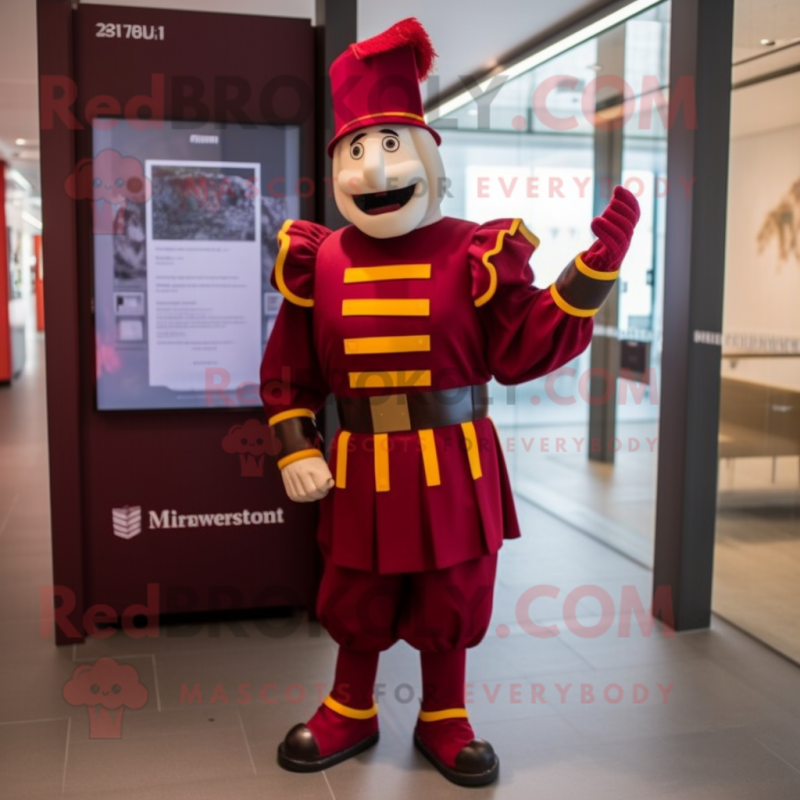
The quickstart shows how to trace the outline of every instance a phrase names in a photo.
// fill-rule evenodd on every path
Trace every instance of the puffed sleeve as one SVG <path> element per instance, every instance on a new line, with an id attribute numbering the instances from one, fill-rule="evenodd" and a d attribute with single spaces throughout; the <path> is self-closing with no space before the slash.
<path id="1" fill-rule="evenodd" d="M 331 231 L 323 226 L 308 222 L 287 220 L 278 234 L 279 251 L 271 278 L 272 284 L 286 300 L 281 306 L 266 348 L 261 367 L 261 395 L 270 425 L 279 443 L 278 464 L 280 468 L 303 458 L 322 455 L 320 438 L 315 423 L 315 416 L 324 403 L 328 391 L 313 343 L 314 272 L 318 250 Z"/>
<path id="2" fill-rule="evenodd" d="M 552 372 L 584 351 L 590 342 L 593 328 L 592 316 L 597 312 L 611 285 L 609 281 L 601 281 L 601 291 L 593 294 L 581 280 L 594 281 L 581 272 L 574 278 L 580 256 L 570 263 L 553 286 L 541 289 L 533 285 L 534 277 L 529 260 L 539 244 L 538 238 L 528 230 L 521 219 L 500 219 L 478 227 L 468 252 L 472 281 L 472 296 L 487 339 L 487 353 L 490 370 L 499 382 L 506 385 L 522 383 Z"/>

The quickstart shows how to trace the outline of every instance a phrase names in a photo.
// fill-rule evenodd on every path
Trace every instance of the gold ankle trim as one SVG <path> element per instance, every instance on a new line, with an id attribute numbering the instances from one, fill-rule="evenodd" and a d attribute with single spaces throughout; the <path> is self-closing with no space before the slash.
<path id="1" fill-rule="evenodd" d="M 454 708 L 437 711 L 420 711 L 419 716 L 419 720 L 423 722 L 435 722 L 448 719 L 461 718 L 468 718 L 468 711 L 464 708 Z"/>
<path id="2" fill-rule="evenodd" d="M 331 695 L 328 695 L 324 701 L 324 705 L 339 714 L 350 719 L 361 720 L 369 719 L 377 715 L 378 711 L 378 707 L 375 703 L 371 709 L 355 709 L 344 705 L 335 700 Z"/>

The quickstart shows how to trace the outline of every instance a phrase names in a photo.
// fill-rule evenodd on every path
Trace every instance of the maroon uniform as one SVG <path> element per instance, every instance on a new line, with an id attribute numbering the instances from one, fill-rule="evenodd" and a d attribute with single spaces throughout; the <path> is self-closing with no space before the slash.
<path id="1" fill-rule="evenodd" d="M 310 720 L 291 729 L 277 751 L 283 768 L 303 772 L 323 770 L 372 746 L 378 740 L 378 711 L 372 693 L 380 653 L 401 638 L 420 651 L 423 691 L 414 744 L 448 779 L 461 785 L 485 785 L 497 778 L 500 762 L 489 743 L 474 737 L 464 698 L 466 649 L 480 643 L 489 625 L 498 549 L 505 539 L 520 535 L 501 447 L 487 410 L 489 380 L 515 385 L 549 373 L 581 353 L 591 340 L 592 318 L 610 290 L 638 218 L 636 199 L 619 187 L 606 211 L 591 224 L 599 240 L 571 263 L 549 289 L 535 288 L 529 261 L 539 242 L 518 218 L 480 224 L 440 216 L 437 198 L 415 192 L 422 169 L 429 187 L 444 175 L 440 157 L 430 146 L 441 137 L 425 123 L 418 83 L 430 72 L 435 52 L 421 24 L 408 18 L 374 38 L 351 45 L 330 67 L 336 129 L 328 151 L 334 158 L 334 194 L 342 214 L 357 223 L 335 232 L 314 223 L 287 221 L 281 230 L 273 283 L 285 298 L 262 364 L 262 395 L 271 425 L 282 447 L 279 459 L 290 497 L 320 498 L 330 482 L 322 464 L 296 465 L 299 460 L 323 456 L 313 421 L 329 392 L 336 396 L 341 426 L 332 444 L 329 463 L 335 486 L 322 500 L 318 537 L 326 562 L 318 599 L 318 617 L 340 647 L 332 691 Z"/>
<path id="2" fill-rule="evenodd" d="M 312 223 L 288 221 L 283 227 L 272 281 L 285 298 L 262 363 L 262 395 L 272 426 L 280 428 L 316 414 L 330 390 L 342 403 L 367 398 L 374 411 L 371 432 L 352 432 L 345 423 L 335 436 L 329 462 L 336 486 L 321 502 L 319 539 L 326 561 L 318 599 L 318 617 L 340 647 L 334 690 L 307 725 L 296 725 L 280 748 L 279 761 L 288 769 L 321 768 L 373 744 L 377 737 L 377 710 L 369 698 L 379 653 L 401 638 L 421 652 L 425 695 L 415 735 L 415 743 L 452 781 L 472 781 L 465 773 L 487 768 L 479 783 L 495 775 L 498 763 L 490 745 L 474 739 L 463 705 L 466 649 L 477 645 L 485 635 L 491 615 L 497 553 L 504 539 L 520 535 L 501 447 L 491 420 L 482 416 L 457 424 L 428 427 L 395 425 L 415 393 L 454 397 L 486 384 L 493 377 L 505 384 L 521 383 L 549 373 L 584 351 L 591 338 L 593 317 L 613 284 L 636 218 L 635 199 L 618 189 L 605 217 L 596 218 L 592 229 L 603 238 L 572 262 L 548 289 L 535 288 L 529 261 L 539 242 L 518 218 L 480 225 L 448 217 L 390 240 L 374 240 L 352 225 L 336 232 Z M 281 468 L 299 459 L 323 455 L 310 437 L 299 445 L 278 460 Z M 388 418 L 388 432 L 376 432 Z"/>
<path id="3" fill-rule="evenodd" d="M 352 225 L 334 233 L 314 223 L 292 222 L 283 227 L 273 282 L 285 297 L 261 367 L 264 401 L 270 420 L 285 419 L 287 414 L 318 411 L 330 390 L 339 397 L 384 395 L 445 390 L 453 397 L 494 377 L 505 385 L 527 381 L 552 371 L 582 352 L 591 340 L 592 318 L 568 313 L 557 293 L 534 287 L 529 259 L 539 242 L 520 220 L 506 219 L 479 225 L 450 217 L 388 241 L 369 238 Z M 498 552 L 504 538 L 520 536 L 502 452 L 491 421 L 487 419 L 428 430 L 375 434 L 337 432 L 329 463 L 337 485 L 322 502 L 319 539 L 329 564 L 382 573 L 405 573 L 441 569 Z"/>

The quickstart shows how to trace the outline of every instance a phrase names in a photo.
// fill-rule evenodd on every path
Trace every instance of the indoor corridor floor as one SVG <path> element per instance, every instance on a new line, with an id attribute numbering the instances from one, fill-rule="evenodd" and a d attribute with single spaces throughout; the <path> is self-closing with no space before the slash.
<path id="1" fill-rule="evenodd" d="M 481 797 L 550 800 L 647 800 L 651 798 L 749 800 L 800 798 L 800 669 L 716 618 L 710 630 L 667 637 L 658 625 L 646 636 L 635 615 L 621 613 L 623 597 L 649 604 L 651 573 L 525 502 L 518 504 L 524 537 L 503 547 L 494 617 L 487 640 L 469 655 L 470 716 L 478 734 L 492 741 L 502 761 L 500 781 L 488 789 L 468 790 L 449 785 L 411 746 L 419 694 L 417 654 L 399 645 L 383 656 L 377 683 L 382 739 L 374 749 L 325 773 L 292 775 L 277 767 L 274 750 L 289 727 L 311 715 L 331 676 L 336 650 L 325 633 L 299 613 L 292 619 L 250 620 L 233 625 L 196 622 L 154 630 L 154 637 L 133 638 L 123 633 L 60 649 L 40 624 L 40 590 L 51 582 L 42 347 L 37 342 L 23 378 L 0 394 L 0 797 L 10 799 L 72 797 L 88 800 L 252 800 L 266 798 L 333 800 Z M 91 714 L 89 705 L 68 705 L 64 691 L 76 669 L 93 665 L 104 655 L 114 659 L 147 690 L 113 715 Z M 525 591 L 542 584 L 557 587 L 557 598 L 534 597 Z M 543 625 L 558 635 L 540 636 Z"/>

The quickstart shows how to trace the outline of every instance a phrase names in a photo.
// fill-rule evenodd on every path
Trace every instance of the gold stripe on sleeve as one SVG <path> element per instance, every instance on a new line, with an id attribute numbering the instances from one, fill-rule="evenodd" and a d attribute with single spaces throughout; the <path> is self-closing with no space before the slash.
<path id="1" fill-rule="evenodd" d="M 323 454 L 319 449 L 313 448 L 303 450 L 294 452 L 278 460 L 277 465 L 280 470 L 291 464 L 304 459 L 314 457 L 324 458 Z"/>
<path id="2" fill-rule="evenodd" d="M 606 272 L 593 269 L 587 266 L 579 254 L 575 259 L 574 263 L 577 270 L 586 276 L 595 280 L 610 281 L 617 279 L 619 273 L 619 269 L 611 272 Z"/>
<path id="3" fill-rule="evenodd" d="M 550 289 L 550 293 L 556 305 L 563 311 L 573 316 L 580 317 L 590 317 L 595 315 L 599 310 L 599 308 L 589 309 L 581 309 L 571 305 L 564 300 L 559 293 L 555 284 L 551 284 Z"/>
<path id="4" fill-rule="evenodd" d="M 315 414 L 310 409 L 300 408 L 285 411 L 274 415 L 268 419 L 268 425 L 273 426 L 285 420 L 300 417 L 306 417 L 315 420 Z"/>

